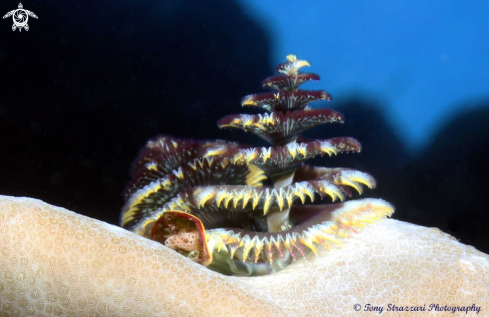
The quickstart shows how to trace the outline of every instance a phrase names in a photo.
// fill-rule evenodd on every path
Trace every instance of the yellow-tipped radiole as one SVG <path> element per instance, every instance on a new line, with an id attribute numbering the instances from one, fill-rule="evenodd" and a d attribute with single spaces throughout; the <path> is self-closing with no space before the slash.
<path id="1" fill-rule="evenodd" d="M 385 201 L 377 199 L 345 201 L 355 191 L 361 195 L 365 188 L 376 188 L 376 180 L 367 173 L 345 168 L 308 167 L 303 164 L 311 158 L 361 152 L 361 143 L 350 136 L 308 141 L 300 136 L 302 132 L 317 125 L 344 122 L 344 115 L 332 109 L 316 109 L 309 104 L 321 100 L 331 101 L 331 96 L 326 90 L 301 90 L 300 86 L 309 81 L 320 80 L 318 75 L 301 71 L 309 62 L 292 54 L 286 56 L 286 61 L 276 67 L 277 74 L 265 79 L 261 85 L 272 91 L 245 96 L 241 102 L 243 106 L 251 106 L 263 109 L 267 113 L 229 115 L 217 121 L 220 128 L 233 128 L 253 133 L 272 145 L 267 147 L 250 147 L 238 143 L 219 140 L 200 141 L 161 137 L 150 140 L 134 164 L 133 179 L 125 194 L 126 202 L 123 212 L 122 225 L 133 232 L 162 241 L 189 258 L 227 274 L 259 275 L 274 272 L 309 253 L 319 254 L 321 247 L 331 249 L 342 245 L 345 240 L 364 227 L 391 215 L 395 209 Z M 199 254 L 208 252 L 209 256 L 204 261 Z M 307 206 L 312 203 L 324 205 Z"/>

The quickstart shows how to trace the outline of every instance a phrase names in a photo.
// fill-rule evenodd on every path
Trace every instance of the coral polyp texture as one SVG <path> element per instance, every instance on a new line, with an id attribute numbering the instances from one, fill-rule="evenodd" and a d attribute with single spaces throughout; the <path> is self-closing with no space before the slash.
<path id="1" fill-rule="evenodd" d="M 318 255 L 310 254 L 275 274 L 251 278 L 227 276 L 217 273 L 159 244 L 112 225 L 30 198 L 15 198 L 0 195 L 0 316 L 34 316 L 38 317 L 71 316 L 81 317 L 176 316 L 208 317 L 213 316 L 349 316 L 353 317 L 392 316 L 415 317 L 422 316 L 489 316 L 489 255 L 482 253 L 435 228 L 427 228 L 395 220 L 388 219 L 366 228 L 342 247 L 329 251 L 325 248 L 318 249 Z M 387 311 L 389 304 L 406 309 L 425 306 L 427 311 Z M 366 304 L 384 309 L 382 313 L 366 310 Z M 355 304 L 361 304 L 361 311 L 354 311 Z"/>
<path id="2" fill-rule="evenodd" d="M 312 157 L 362 151 L 360 142 L 350 137 L 337 137 L 329 139 L 309 140 L 299 137 L 303 131 L 321 124 L 345 122 L 343 114 L 331 109 L 311 109 L 309 103 L 320 100 L 331 100 L 331 95 L 324 90 L 312 91 L 298 89 L 303 83 L 319 79 L 319 75 L 300 72 L 301 67 L 310 66 L 308 61 L 297 59 L 296 55 L 288 55 L 286 61 L 275 68 L 278 74 L 263 80 L 263 87 L 272 91 L 243 97 L 242 105 L 262 108 L 269 113 L 255 115 L 243 114 L 227 116 L 218 121 L 219 128 L 235 128 L 251 132 L 269 142 L 271 147 L 254 148 L 238 143 L 219 140 L 196 141 L 159 136 L 149 141 L 141 151 L 132 168 L 132 179 L 124 193 L 126 201 L 122 211 L 121 222 L 122 227 L 163 244 L 190 259 L 222 273 L 232 275 L 264 275 L 278 271 L 297 259 L 306 257 L 308 253 L 318 253 L 318 248 L 331 249 L 333 245 L 339 245 L 364 226 L 391 215 L 394 210 L 393 206 L 381 199 L 369 199 L 346 201 L 355 191 L 362 195 L 364 187 L 375 188 L 376 180 L 367 173 L 347 168 L 329 168 L 304 165 Z"/>

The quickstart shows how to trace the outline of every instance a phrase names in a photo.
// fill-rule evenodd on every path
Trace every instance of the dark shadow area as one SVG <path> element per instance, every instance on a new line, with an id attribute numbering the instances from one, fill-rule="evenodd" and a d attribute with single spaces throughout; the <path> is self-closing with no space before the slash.
<path id="1" fill-rule="evenodd" d="M 121 192 L 129 178 L 129 167 L 140 149 L 149 138 L 162 133 L 181 137 L 237 139 L 243 141 L 255 141 L 252 136 L 217 129 L 216 122 L 222 116 L 239 111 L 241 96 L 259 90 L 261 81 L 273 69 L 268 63 L 270 45 L 265 32 L 235 1 L 220 0 L 206 1 L 122 1 L 57 2 L 39 1 L 27 3 L 24 8 L 33 11 L 40 19 L 29 18 L 30 31 L 11 32 L 12 20 L 1 20 L 0 35 L 0 65 L 2 72 L 0 79 L 0 143 L 2 149 L 0 159 L 0 193 L 6 195 L 29 196 L 105 221 L 117 223 L 122 202 Z M 2 3 L 5 12 L 15 8 L 5 7 Z"/>
<path id="2" fill-rule="evenodd" d="M 324 125 L 310 131 L 308 136 L 316 138 L 328 138 L 336 136 L 353 136 L 362 143 L 362 152 L 358 154 L 340 154 L 333 158 L 324 157 L 308 162 L 319 165 L 349 167 L 370 173 L 376 178 L 378 185 L 375 190 L 365 190 L 363 197 L 375 197 L 384 199 L 394 204 L 396 208 L 393 218 L 420 225 L 437 228 L 456 237 L 460 242 L 471 245 L 484 252 L 489 254 L 489 231 L 487 227 L 489 216 L 487 209 L 488 196 L 487 191 L 487 181 L 489 174 L 489 101 L 477 106 L 469 104 L 461 109 L 478 109 L 455 114 L 449 119 L 432 140 L 424 152 L 415 156 L 407 151 L 401 138 L 393 133 L 396 129 L 391 125 L 375 103 L 356 97 L 338 105 L 335 109 L 344 113 L 346 120 L 344 125 Z M 354 198 L 358 198 L 358 194 L 354 194 Z"/>
<path id="3" fill-rule="evenodd" d="M 489 151 L 489 101 L 485 101 L 475 107 L 470 102 L 460 109 L 476 109 L 453 114 L 438 132 L 425 152 L 407 168 L 408 182 L 408 203 L 405 215 L 400 219 L 431 227 L 437 227 L 461 240 L 461 242 L 471 245 L 484 252 L 489 254 L 489 231 L 486 226 L 489 221 L 488 205 Z"/>

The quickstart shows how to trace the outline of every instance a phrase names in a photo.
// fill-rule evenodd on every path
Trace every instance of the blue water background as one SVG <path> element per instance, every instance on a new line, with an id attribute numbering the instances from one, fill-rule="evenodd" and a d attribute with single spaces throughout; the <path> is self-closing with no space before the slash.
<path id="1" fill-rule="evenodd" d="M 489 96 L 489 18 L 489 1 L 466 1 L 446 0 L 424 1 L 420 0 L 374 1 L 308 1 L 284 0 L 279 2 L 267 0 L 242 1 L 244 7 L 270 30 L 270 37 L 273 41 L 271 57 L 274 61 L 282 60 L 286 54 L 294 53 L 311 61 L 313 71 L 321 75 L 322 81 L 306 86 L 312 89 L 325 88 L 333 93 L 334 101 L 342 101 L 353 93 L 376 99 L 408 146 L 416 151 L 429 144 L 445 120 L 459 111 L 471 106 L 476 107 L 479 100 Z"/>

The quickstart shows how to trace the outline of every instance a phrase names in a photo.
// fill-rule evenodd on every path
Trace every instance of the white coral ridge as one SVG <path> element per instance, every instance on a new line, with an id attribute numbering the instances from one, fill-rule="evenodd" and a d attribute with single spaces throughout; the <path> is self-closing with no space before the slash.
<path id="1" fill-rule="evenodd" d="M 437 229 L 422 227 L 394 220 L 382 220 L 350 238 L 347 243 L 330 251 L 321 250 L 318 255 L 299 260 L 278 273 L 262 277 L 240 278 L 223 276 L 191 261 L 164 246 L 112 225 L 76 214 L 65 209 L 52 206 L 35 199 L 0 196 L 0 316 L 356 316 L 376 316 L 382 308 L 382 316 L 489 316 L 489 256 L 461 243 Z M 421 311 L 400 312 L 399 309 L 416 309 Z"/>

